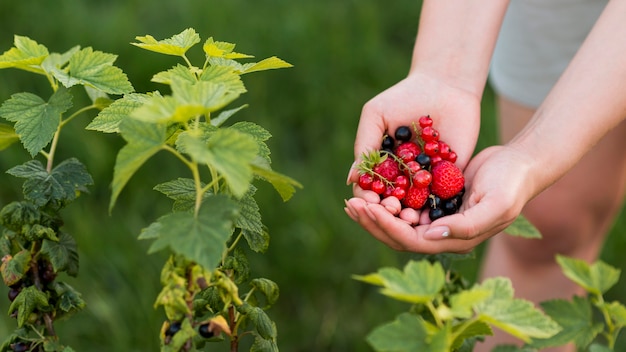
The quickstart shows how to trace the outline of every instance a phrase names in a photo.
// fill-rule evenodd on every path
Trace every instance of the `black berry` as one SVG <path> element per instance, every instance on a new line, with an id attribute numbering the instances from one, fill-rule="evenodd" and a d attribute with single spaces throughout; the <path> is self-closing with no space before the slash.
<path id="1" fill-rule="evenodd" d="M 13 352 L 25 352 L 29 350 L 30 349 L 29 345 L 23 342 L 18 342 L 11 345 L 11 348 Z"/>
<path id="2" fill-rule="evenodd" d="M 393 150 L 395 146 L 395 141 L 391 136 L 387 135 L 383 138 L 383 140 L 381 145 L 381 149 L 386 150 Z"/>
<path id="3" fill-rule="evenodd" d="M 181 322 L 171 322 L 168 328 L 165 332 L 165 335 L 168 336 L 172 336 L 178 332 L 181 328 Z"/>
<path id="4" fill-rule="evenodd" d="M 430 166 L 431 160 L 430 156 L 424 153 L 420 153 L 416 158 L 415 160 L 418 162 L 423 169 L 428 169 Z"/>
<path id="5" fill-rule="evenodd" d="M 429 208 L 433 209 L 434 208 L 440 208 L 441 200 L 441 198 L 435 195 L 433 195 L 431 194 L 428 198 L 426 202 L 426 206 Z"/>
<path id="6" fill-rule="evenodd" d="M 214 336 L 214 334 L 209 328 L 209 324 L 207 323 L 199 326 L 198 331 L 201 336 L 205 338 L 210 338 Z"/>
<path id="7" fill-rule="evenodd" d="M 17 296 L 18 296 L 21 291 L 21 288 L 10 288 L 8 292 L 8 299 L 12 302 L 14 301 Z"/>
<path id="8" fill-rule="evenodd" d="M 395 132 L 395 139 L 399 141 L 404 141 L 402 142 L 408 141 L 411 139 L 412 135 L 411 129 L 407 126 L 400 126 Z"/>
<path id="9" fill-rule="evenodd" d="M 435 221 L 435 220 L 445 216 L 445 215 L 444 211 L 440 208 L 431 208 L 429 212 L 429 217 L 431 221 Z"/>
<path id="10" fill-rule="evenodd" d="M 442 205 L 442 209 L 446 215 L 450 215 L 456 213 L 458 210 L 457 199 L 455 198 L 450 198 L 452 199 L 445 200 Z"/>

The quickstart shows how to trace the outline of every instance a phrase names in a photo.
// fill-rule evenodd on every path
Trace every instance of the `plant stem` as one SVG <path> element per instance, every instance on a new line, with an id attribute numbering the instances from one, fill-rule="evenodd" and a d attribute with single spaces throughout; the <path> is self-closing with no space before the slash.
<path id="1" fill-rule="evenodd" d="M 235 313 L 235 309 L 233 305 L 231 305 L 228 310 L 229 316 L 229 321 L 232 334 L 230 345 L 230 352 L 237 352 L 238 350 L 238 337 L 235 330 L 236 326 Z"/>
<path id="2" fill-rule="evenodd" d="M 53 166 L 55 153 L 56 151 L 61 130 L 61 126 L 60 124 L 54 135 L 51 143 L 50 150 L 47 156 L 47 163 L 46 170 L 49 174 L 51 171 Z"/>

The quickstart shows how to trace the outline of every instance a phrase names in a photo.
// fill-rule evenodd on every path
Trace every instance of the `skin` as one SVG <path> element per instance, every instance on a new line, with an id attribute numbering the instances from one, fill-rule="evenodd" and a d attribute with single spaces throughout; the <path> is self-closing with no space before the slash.
<path id="1" fill-rule="evenodd" d="M 596 259 L 606 234 L 623 201 L 626 178 L 626 93 L 626 41 L 626 24 L 621 16 L 626 10 L 626 0 L 612 0 L 567 68 L 542 104 L 536 109 L 525 107 L 503 97 L 498 98 L 502 144 L 485 149 L 470 160 L 476 141 L 480 115 L 479 106 L 496 37 L 507 4 L 502 0 L 459 5 L 454 1 L 428 1 L 424 2 L 411 68 L 407 78 L 375 97 L 364 106 L 355 141 L 355 161 L 366 150 L 376 149 L 384 133 L 416 119 L 419 115 L 430 114 L 441 133 L 459 156 L 457 164 L 464 169 L 467 189 L 463 206 L 459 213 L 430 222 L 426 214 L 400 208 L 399 202 L 391 200 L 380 201 L 376 195 L 353 186 L 354 197 L 346 201 L 346 213 L 376 238 L 396 250 L 424 253 L 468 252 L 491 237 L 484 261 L 482 277 L 501 275 L 511 278 L 517 295 L 537 303 L 555 297 L 569 298 L 582 292 L 563 277 L 554 260 L 554 254 L 560 253 L 592 261 Z M 540 241 L 521 240 L 507 236 L 498 236 L 522 211 L 542 232 L 544 239 Z M 497 343 L 508 342 L 507 336 L 497 334 L 476 350 L 487 351 Z M 356 173 L 351 168 L 348 183 L 356 182 Z M 571 345 L 550 351 L 573 351 Z M 593 178 L 601 174 L 601 183 Z"/>

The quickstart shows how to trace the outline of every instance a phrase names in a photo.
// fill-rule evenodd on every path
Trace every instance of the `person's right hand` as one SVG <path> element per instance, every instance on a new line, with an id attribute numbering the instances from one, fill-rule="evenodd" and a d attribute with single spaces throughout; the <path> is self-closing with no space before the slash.
<path id="1" fill-rule="evenodd" d="M 463 170 L 474 150 L 480 126 L 480 103 L 481 97 L 459 87 L 449 85 L 436 77 L 415 70 L 407 77 L 367 102 L 363 107 L 355 139 L 354 150 L 355 162 L 349 172 L 347 183 L 354 183 L 353 190 L 354 197 L 349 202 L 380 203 L 380 197 L 372 191 L 363 190 L 357 185 L 358 173 L 355 167 L 361 160 L 362 154 L 380 149 L 383 136 L 388 133 L 391 137 L 399 126 L 412 126 L 422 115 L 430 115 L 434 122 L 434 128 L 440 132 L 441 139 L 451 146 L 458 156 L 456 163 Z M 404 221 L 415 224 L 429 222 L 428 217 L 406 208 L 400 215 L 400 202 L 392 196 L 384 200 L 382 204 L 397 221 Z M 380 230 L 361 223 L 370 232 Z"/>

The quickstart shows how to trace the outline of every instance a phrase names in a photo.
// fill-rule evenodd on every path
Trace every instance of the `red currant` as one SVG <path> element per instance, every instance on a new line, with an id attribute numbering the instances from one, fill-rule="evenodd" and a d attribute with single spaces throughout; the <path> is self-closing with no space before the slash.
<path id="1" fill-rule="evenodd" d="M 426 142 L 429 141 L 438 141 L 439 137 L 439 132 L 431 126 L 427 126 L 421 129 L 421 136 L 422 140 Z"/>
<path id="2" fill-rule="evenodd" d="M 422 169 L 422 168 L 418 161 L 414 160 L 406 163 L 406 167 L 407 171 L 406 172 L 410 175 L 411 175 Z"/>
<path id="3" fill-rule="evenodd" d="M 429 140 L 431 141 L 427 141 L 424 145 L 424 153 L 427 155 L 431 157 L 431 164 L 433 164 L 432 159 L 435 156 L 439 153 L 439 145 L 437 141 Z"/>
<path id="4" fill-rule="evenodd" d="M 443 160 L 440 155 L 435 155 L 431 157 L 431 165 L 434 165 L 439 162 Z"/>
<path id="5" fill-rule="evenodd" d="M 373 181 L 371 186 L 371 190 L 380 195 L 381 194 L 383 194 L 386 188 L 386 187 L 385 183 L 381 180 L 378 179 Z"/>
<path id="6" fill-rule="evenodd" d="M 447 160 L 451 151 L 451 150 L 448 144 L 440 140 L 438 143 L 439 145 L 439 155 L 442 159 Z"/>
<path id="7" fill-rule="evenodd" d="M 372 175 L 368 173 L 363 173 L 365 174 L 360 175 L 358 182 L 359 186 L 364 190 L 370 190 L 372 186 L 374 179 L 373 175 Z"/>
<path id="8" fill-rule="evenodd" d="M 427 187 L 432 181 L 432 174 L 428 171 L 423 169 L 416 172 L 413 176 L 412 180 L 414 184 L 415 185 L 421 187 Z"/>
<path id="9" fill-rule="evenodd" d="M 391 196 L 395 197 L 400 200 L 402 200 L 406 195 L 406 190 L 402 188 L 398 187 L 394 187 L 391 193 Z"/>
<path id="10" fill-rule="evenodd" d="M 407 176 L 403 175 L 399 175 L 396 179 L 394 183 L 395 187 L 398 188 L 405 189 L 405 190 L 409 187 L 410 183 L 410 179 Z"/>
<path id="11" fill-rule="evenodd" d="M 457 159 L 457 155 L 456 152 L 452 151 L 451 151 L 448 156 L 447 160 L 453 163 L 455 163 Z"/>
<path id="12" fill-rule="evenodd" d="M 418 121 L 421 128 L 429 127 L 432 126 L 433 122 L 432 118 L 428 115 L 424 115 L 426 116 L 421 116 Z"/>

